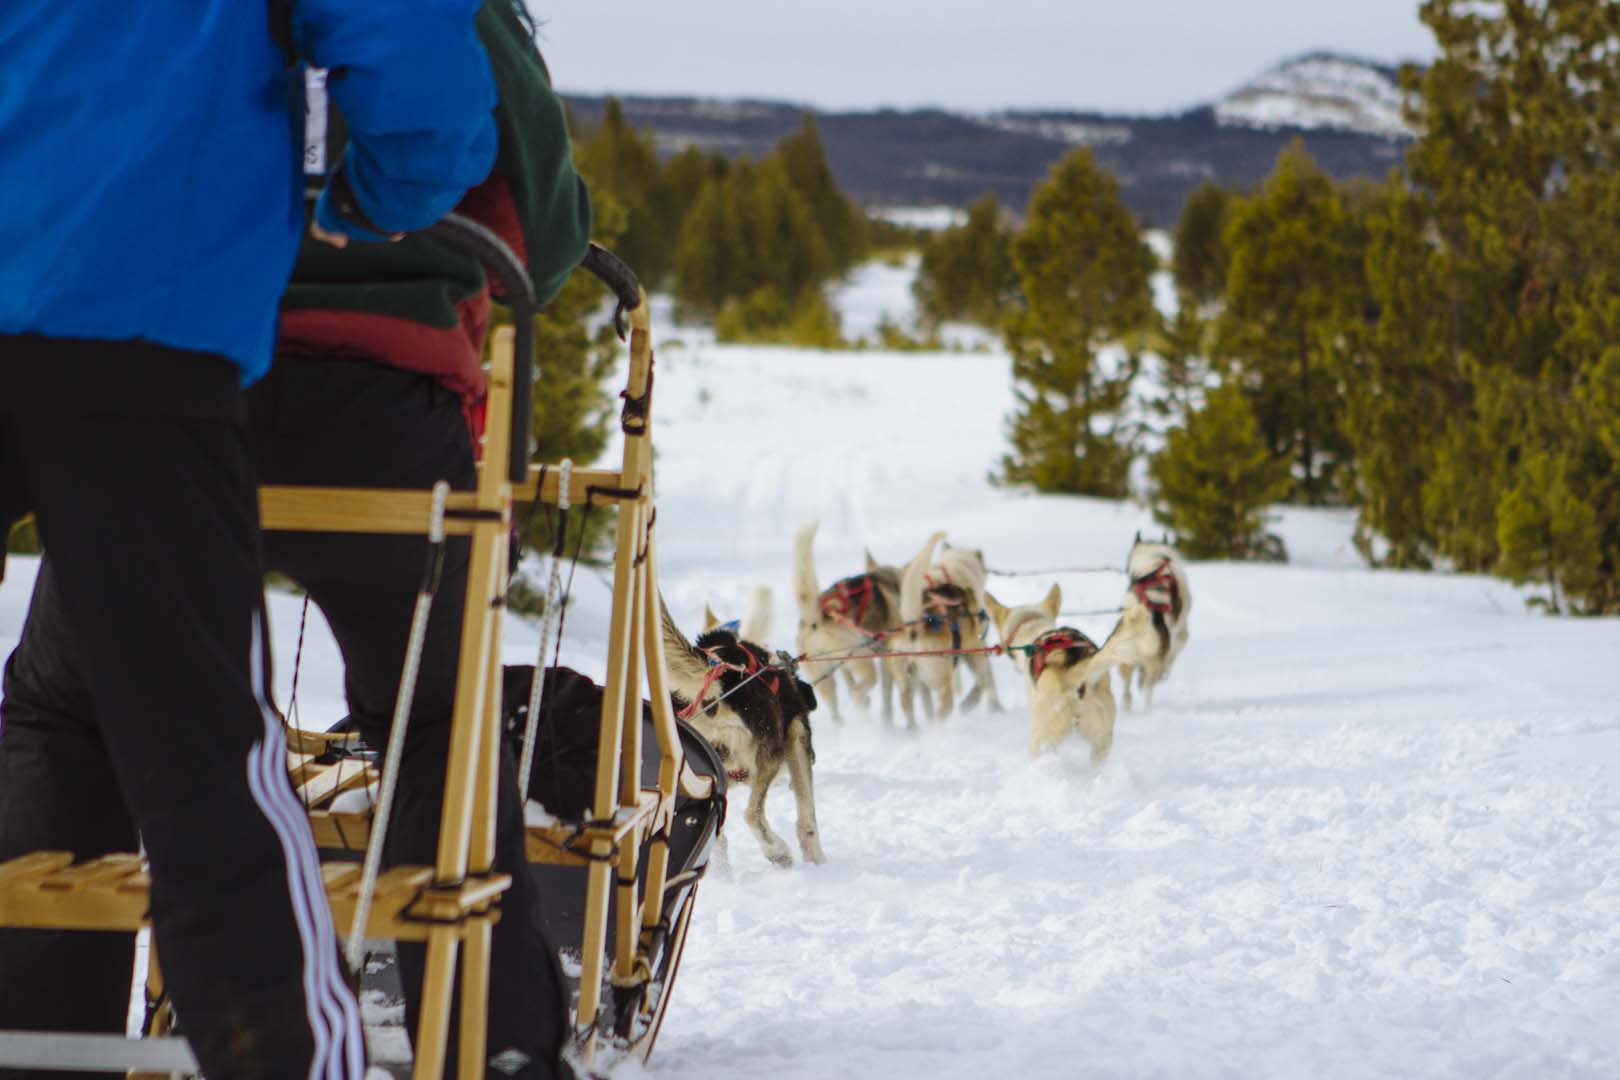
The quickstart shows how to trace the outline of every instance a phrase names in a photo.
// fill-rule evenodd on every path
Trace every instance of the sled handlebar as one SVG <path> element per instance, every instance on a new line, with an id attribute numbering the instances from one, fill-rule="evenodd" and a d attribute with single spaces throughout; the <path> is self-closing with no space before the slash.
<path id="1" fill-rule="evenodd" d="M 533 318 L 542 310 L 523 262 L 499 235 L 471 218 L 451 212 L 421 233 L 477 259 L 501 285 L 504 303 L 512 311 L 515 333 L 514 391 L 512 404 L 509 479 L 514 484 L 527 482 L 531 432 L 532 400 L 535 371 Z M 635 310 L 641 303 L 641 288 L 635 273 L 614 254 L 592 241 L 579 265 L 605 285 L 618 301 L 613 321 L 621 339 L 626 337 L 625 313 Z M 306 199 L 312 202 L 320 195 L 319 187 L 306 190 Z"/>
<path id="2" fill-rule="evenodd" d="M 534 318 L 540 311 L 529 276 L 521 260 L 497 233 L 463 215 L 451 213 L 424 231 L 424 235 L 474 257 L 501 286 L 502 299 L 511 312 L 515 335 L 513 385 L 508 469 L 510 482 L 517 484 L 527 480 L 535 367 L 534 348 Z"/>
<path id="3" fill-rule="evenodd" d="M 533 388 L 536 366 L 534 351 L 534 318 L 541 310 L 530 279 L 520 258 L 494 231 L 463 215 L 451 213 L 424 231 L 427 236 L 476 258 L 501 286 L 503 302 L 512 312 L 515 334 L 514 384 L 512 402 L 509 477 L 514 485 L 528 481 Z M 614 295 L 618 303 L 614 321 L 622 339 L 624 332 L 623 315 L 641 304 L 641 288 L 635 275 L 621 259 L 592 242 L 580 266 L 601 281 Z"/>

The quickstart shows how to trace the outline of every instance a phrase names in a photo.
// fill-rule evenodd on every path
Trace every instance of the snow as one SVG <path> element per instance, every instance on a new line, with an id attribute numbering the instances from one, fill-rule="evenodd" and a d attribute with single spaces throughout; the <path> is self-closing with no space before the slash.
<path id="1" fill-rule="evenodd" d="M 1112 758 L 1094 769 L 1078 741 L 1031 761 L 1023 688 L 1003 660 L 995 672 L 1007 713 L 966 715 L 911 733 L 854 712 L 841 727 L 816 714 L 816 796 L 827 865 L 773 869 L 740 821 L 746 791 L 733 792 L 728 863 L 702 885 L 680 978 L 651 1066 L 620 1065 L 617 1077 L 703 1078 L 966 1077 L 1615 1077 L 1620 1069 L 1620 749 L 1620 620 L 1552 619 L 1526 611 L 1523 592 L 1490 577 L 1369 571 L 1354 553 L 1347 511 L 1288 510 L 1274 524 L 1295 559 L 1289 566 L 1191 563 L 1191 643 L 1150 711 L 1121 713 Z M 687 329 L 662 337 L 655 405 L 661 575 L 673 614 L 692 632 L 706 603 L 732 618 L 758 583 L 775 590 L 773 645 L 792 648 L 791 535 L 808 517 L 820 517 L 816 557 L 822 584 L 861 568 L 863 550 L 900 562 L 936 527 L 1003 570 L 1119 565 L 1136 530 L 1158 534 L 1149 512 L 1131 503 L 1035 495 L 990 483 L 1012 398 L 1003 354 L 842 352 L 727 346 Z M 342 716 L 341 671 L 324 624 L 312 612 L 298 694 L 306 726 Z M 597 572 L 578 572 L 563 661 L 601 676 L 608 587 Z M 1112 608 L 1124 588 L 1118 573 L 993 578 L 998 599 L 1027 602 L 1059 580 L 1068 610 Z M 907 311 L 899 276 L 874 271 L 847 286 L 845 310 Z M 294 595 L 271 596 L 281 702 L 286 703 L 301 606 Z M 33 560 L 16 559 L 0 595 L 0 648 L 12 644 L 25 606 Z M 506 658 L 533 661 L 536 628 L 508 621 Z M 784 785 L 769 800 L 772 828 L 793 836 L 793 802 Z M 1068 620 L 1094 636 L 1108 632 L 1108 616 Z"/>
<path id="2" fill-rule="evenodd" d="M 868 208 L 870 214 L 896 225 L 932 231 L 939 231 L 963 224 L 967 219 L 967 212 L 960 207 L 943 205 L 923 206 L 885 206 Z"/>
<path id="3" fill-rule="evenodd" d="M 1392 138 L 1410 138 L 1412 133 L 1403 116 L 1402 91 L 1392 75 L 1375 65 L 1344 57 L 1315 54 L 1284 63 L 1214 104 L 1216 119 L 1221 125 L 1267 129 L 1327 129 L 1352 131 Z"/>
<path id="4" fill-rule="evenodd" d="M 1130 141 L 1133 132 L 1127 123 L 1098 123 L 1051 117 L 1023 115 L 1014 113 L 998 113 L 979 118 L 979 122 L 998 130 L 1019 134 L 1025 134 L 1073 146 L 1099 146 L 1122 145 Z"/>

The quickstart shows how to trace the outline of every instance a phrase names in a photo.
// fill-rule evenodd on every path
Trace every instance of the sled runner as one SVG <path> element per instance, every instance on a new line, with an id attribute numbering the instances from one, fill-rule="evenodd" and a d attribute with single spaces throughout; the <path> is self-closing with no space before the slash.
<path id="1" fill-rule="evenodd" d="M 436 864 L 393 868 L 374 876 L 375 860 L 353 861 L 371 838 L 373 813 L 311 812 L 316 844 L 347 856 L 321 868 L 338 931 L 345 935 L 360 911 L 364 937 L 426 942 L 427 954 L 413 1076 L 433 1080 L 444 1073 L 456 958 L 463 953 L 457 1076 L 484 1076 L 491 931 L 509 877 L 493 873 L 496 774 L 503 723 L 500 633 L 514 507 L 541 503 L 617 507 L 615 570 L 605 684 L 596 710 L 586 813 L 529 830 L 529 859 L 546 866 L 546 896 L 560 905 L 552 925 L 557 943 L 577 943 L 578 990 L 570 1016 L 575 1056 L 588 1065 L 603 1041 L 645 1058 L 657 1033 L 724 791 L 712 753 L 693 733 L 679 731 L 670 703 L 659 632 L 650 441 L 652 358 L 647 303 L 633 275 L 616 258 L 593 246 L 583 265 L 615 293 L 620 337 L 628 337 L 631 361 L 621 424 L 625 437 L 621 468 L 556 470 L 528 464 L 535 301 L 522 265 L 496 235 L 454 214 L 429 231 L 435 238 L 476 255 L 502 284 L 516 324 L 494 335 L 488 384 L 488 425 L 476 492 L 267 487 L 260 490 L 264 529 L 418 535 L 441 548 L 444 535 L 470 536 L 468 582 Z M 151 885 L 137 855 L 112 855 L 75 865 L 69 852 L 37 852 L 0 864 L 0 925 L 22 928 L 134 931 L 146 924 Z M 135 1067 L 166 1072 L 196 1071 L 183 1040 L 0 1032 L 0 1063 L 69 1069 Z M 367 768 L 331 758 L 349 739 L 291 731 L 289 770 L 306 795 L 322 803 L 369 779 Z M 389 801 L 385 782 L 376 817 L 385 819 Z M 162 985 L 156 956 L 148 988 Z"/>

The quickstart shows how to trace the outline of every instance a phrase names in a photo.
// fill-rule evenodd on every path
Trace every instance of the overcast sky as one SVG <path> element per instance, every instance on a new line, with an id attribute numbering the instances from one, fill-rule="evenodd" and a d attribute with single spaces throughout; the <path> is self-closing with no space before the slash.
<path id="1" fill-rule="evenodd" d="M 1418 0 L 936 0 L 797 0 L 527 0 L 541 23 L 541 44 L 560 90 L 579 93 L 667 94 L 788 100 L 833 109 L 935 106 L 972 110 L 1025 106 L 1154 113 L 1176 111 L 1213 100 L 1287 57 L 1321 48 L 1389 61 L 1428 58 L 1433 41 L 1418 19 Z"/>

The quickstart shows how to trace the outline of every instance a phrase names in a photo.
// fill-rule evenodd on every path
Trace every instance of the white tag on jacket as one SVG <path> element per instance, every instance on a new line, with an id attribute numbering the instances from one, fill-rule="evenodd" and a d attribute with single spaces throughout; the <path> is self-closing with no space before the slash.
<path id="1" fill-rule="evenodd" d="M 307 68 L 305 72 L 305 90 L 306 112 L 304 132 L 304 173 L 308 176 L 325 176 L 328 168 L 327 156 L 328 108 L 327 73 L 325 69 Z"/>

